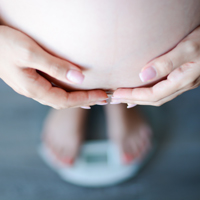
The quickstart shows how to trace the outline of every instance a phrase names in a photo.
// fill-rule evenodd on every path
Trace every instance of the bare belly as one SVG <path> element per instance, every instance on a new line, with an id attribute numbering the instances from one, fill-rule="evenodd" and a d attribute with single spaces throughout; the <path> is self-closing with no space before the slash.
<path id="1" fill-rule="evenodd" d="M 122 87 L 135 87 L 143 85 L 138 75 L 142 67 L 152 59 L 166 52 L 172 48 L 189 33 L 200 24 L 200 0 L 147 0 L 142 0 L 138 1 L 134 0 L 83 0 L 60 0 L 56 1 L 42 0 L 19 0 L 15 3 L 11 0 L 0 0 L 0 14 L 4 24 L 15 28 L 22 31 L 34 39 L 39 45 L 52 54 L 74 63 L 82 68 L 85 75 L 85 79 L 83 84 L 75 87 L 66 85 L 75 89 L 92 89 L 96 88 L 109 89 L 114 89 Z"/>

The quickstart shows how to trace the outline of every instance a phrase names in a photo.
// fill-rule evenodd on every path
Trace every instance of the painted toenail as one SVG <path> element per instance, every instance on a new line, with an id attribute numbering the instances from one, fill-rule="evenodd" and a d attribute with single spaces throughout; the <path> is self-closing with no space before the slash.
<path id="1" fill-rule="evenodd" d="M 123 156 L 123 160 L 124 164 L 129 164 L 133 161 L 135 157 L 131 154 L 125 153 Z"/>
<path id="2" fill-rule="evenodd" d="M 67 158 L 62 159 L 62 162 L 67 165 L 70 166 L 72 166 L 74 162 L 74 159 L 73 158 L 69 158 L 65 157 Z"/>

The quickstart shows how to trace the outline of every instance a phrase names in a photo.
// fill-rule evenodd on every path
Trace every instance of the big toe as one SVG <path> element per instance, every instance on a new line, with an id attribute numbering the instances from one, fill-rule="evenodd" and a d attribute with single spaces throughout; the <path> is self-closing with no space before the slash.
<path id="1" fill-rule="evenodd" d="M 148 126 L 148 129 L 146 126 L 142 127 L 136 132 L 132 132 L 132 133 L 127 135 L 125 134 L 122 139 L 121 138 L 118 142 L 119 147 L 121 151 L 122 159 L 123 163 L 128 164 L 132 163 L 134 160 L 143 159 L 143 158 L 149 150 L 151 147 L 151 130 Z"/>
<path id="2" fill-rule="evenodd" d="M 43 140 L 45 144 L 49 149 L 50 151 L 57 160 L 59 162 L 62 164 L 69 166 L 73 165 L 79 153 L 80 148 L 82 141 L 81 137 L 71 138 L 69 138 L 61 140 L 61 138 L 57 139 L 58 138 L 45 137 L 45 139 Z"/>

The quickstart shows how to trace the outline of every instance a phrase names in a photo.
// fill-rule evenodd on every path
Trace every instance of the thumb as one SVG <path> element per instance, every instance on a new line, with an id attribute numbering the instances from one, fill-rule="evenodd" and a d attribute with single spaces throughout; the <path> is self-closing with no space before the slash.
<path id="1" fill-rule="evenodd" d="M 182 44 L 181 43 L 178 45 L 173 49 L 167 53 L 161 56 L 156 58 L 149 63 L 142 69 L 140 74 L 139 75 L 142 82 L 144 82 L 153 81 L 161 78 L 166 76 L 174 70 L 183 64 L 190 61 L 189 59 L 190 59 Z"/>
<path id="2" fill-rule="evenodd" d="M 80 84 L 82 83 L 84 79 L 84 75 L 82 73 L 81 69 L 73 64 L 67 61 L 54 56 L 53 56 L 38 46 L 37 51 L 33 52 L 30 52 L 30 54 L 23 65 L 25 67 L 30 67 L 36 69 L 45 73 L 57 79 L 68 83 L 75 84 Z"/>

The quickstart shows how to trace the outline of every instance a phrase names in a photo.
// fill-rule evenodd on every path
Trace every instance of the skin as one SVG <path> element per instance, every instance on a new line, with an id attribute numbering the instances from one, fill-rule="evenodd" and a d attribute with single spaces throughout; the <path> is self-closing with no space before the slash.
<path id="1" fill-rule="evenodd" d="M 30 38 L 24 34 L 6 26 L 0 26 L 0 71 L 0 77 L 11 87 L 17 92 L 27 97 L 32 98 L 43 104 L 48 105 L 57 109 L 72 107 L 77 107 L 85 104 L 88 105 L 88 103 L 93 105 L 97 102 L 100 102 L 107 98 L 106 93 L 100 90 L 92 91 L 87 91 L 73 92 L 69 93 L 60 88 L 52 87 L 52 84 L 39 74 L 38 74 L 36 70 L 40 70 L 49 74 L 57 77 L 65 82 L 72 82 L 67 79 L 66 74 L 71 70 L 80 73 L 80 69 L 70 63 L 51 55 L 46 52 L 40 47 Z"/>
<path id="2" fill-rule="evenodd" d="M 100 95 L 106 97 L 105 91 L 114 91 L 114 97 L 118 98 L 116 102 L 137 103 L 130 94 L 134 89 L 122 89 L 125 88 L 133 88 L 146 85 L 140 78 L 139 74 L 143 67 L 159 56 L 164 54 L 172 49 L 194 29 L 200 24 L 200 14 L 199 10 L 200 4 L 198 0 L 189 1 L 185 0 L 181 1 L 176 0 L 164 1 L 165 0 L 135 1 L 127 0 L 125 4 L 123 0 L 113 1 L 94 1 L 90 0 L 82 1 L 68 1 L 50 2 L 46 0 L 40 1 L 39 0 L 31 1 L 19 0 L 17 6 L 12 6 L 13 2 L 6 0 L 0 0 L 1 18 L 4 25 L 11 27 L 24 33 L 31 37 L 40 47 L 51 55 L 66 61 L 78 67 L 86 77 L 80 85 L 75 85 L 63 80 L 50 73 L 46 75 L 46 71 L 40 68 L 45 78 L 49 80 L 66 91 L 60 89 L 60 92 L 79 90 L 101 89 L 92 93 L 95 97 L 87 105 L 95 104 L 94 103 Z M 125 156 L 123 157 L 128 161 L 132 160 L 139 153 L 141 155 L 148 149 L 150 141 L 149 127 L 146 121 L 140 116 L 136 110 L 130 112 L 120 105 L 117 105 L 114 111 L 109 107 L 106 108 L 109 123 L 108 127 L 110 136 L 119 146 Z M 82 129 L 74 129 L 77 127 L 82 127 L 81 120 L 77 120 L 79 116 L 83 116 L 78 108 L 72 118 L 69 110 L 59 111 L 50 115 L 45 124 L 43 133 L 46 141 L 54 152 L 59 158 L 69 164 L 77 154 L 81 139 Z M 84 106 L 89 99 L 85 92 L 82 99 L 78 99 L 79 104 L 75 101 L 75 105 L 69 105 L 74 106 L 81 104 L 81 100 L 85 99 Z M 167 74 L 162 73 L 146 83 L 151 84 Z M 66 123 L 66 127 L 60 125 L 60 130 L 54 130 L 52 126 L 57 127 L 59 121 L 62 125 Z M 69 93 L 74 95 L 70 102 L 75 99 L 81 94 Z M 66 148 L 73 143 L 74 150 Z M 156 72 L 159 72 L 164 67 L 156 68 Z M 100 103 L 105 103 L 103 97 Z M 30 68 L 37 69 L 37 68 L 30 65 Z M 69 106 L 65 104 L 61 108 Z M 68 134 L 65 132 L 68 127 Z M 136 123 L 132 123 L 132 118 Z"/>
<path id="3" fill-rule="evenodd" d="M 5 24 L 22 31 L 27 34 L 32 38 L 43 48 L 50 53 L 56 56 L 67 60 L 79 66 L 85 76 L 83 83 L 75 86 L 64 82 L 63 83 L 54 79 L 54 82 L 68 90 L 71 89 L 96 89 L 113 90 L 124 87 L 135 87 L 144 85 L 138 75 L 143 67 L 153 59 L 165 53 L 174 47 L 189 33 L 200 24 L 200 11 L 199 13 L 200 2 L 197 0 L 190 1 L 184 0 L 181 3 L 177 0 L 163 1 L 151 0 L 147 2 L 143 0 L 137 1 L 127 0 L 125 5 L 123 0 L 100 1 L 95 1 L 90 0 L 82 1 L 70 1 L 50 2 L 46 0 L 41 1 L 37 0 L 32 0 L 28 2 L 24 0 L 18 0 L 18 4 L 14 6 L 12 1 L 0 0 L 1 11 L 1 17 Z M 50 13 L 56 13 L 56 17 Z"/>
<path id="4" fill-rule="evenodd" d="M 164 80 L 160 81 L 156 84 L 151 87 L 145 87 L 134 89 L 119 89 L 114 92 L 113 97 L 113 102 L 121 102 L 130 104 L 150 105 L 159 106 L 175 98 L 179 95 L 187 91 L 195 88 L 200 85 L 200 27 L 198 27 L 183 40 L 171 51 L 164 55 L 156 59 L 155 59 L 142 69 L 142 73 L 147 69 L 152 68 L 156 72 L 154 77 L 145 81 L 148 82 L 154 80 L 157 78 L 166 77 Z"/>

